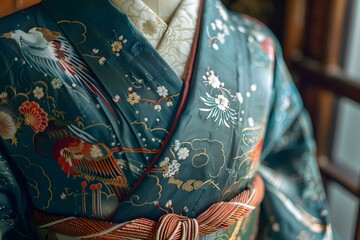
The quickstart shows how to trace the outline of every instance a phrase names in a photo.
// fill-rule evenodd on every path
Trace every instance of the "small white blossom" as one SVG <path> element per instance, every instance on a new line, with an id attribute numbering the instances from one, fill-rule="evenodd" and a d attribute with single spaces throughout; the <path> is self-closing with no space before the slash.
<path id="1" fill-rule="evenodd" d="M 174 106 L 173 105 L 173 102 L 170 98 L 167 102 L 167 106 L 170 107 Z"/>
<path id="2" fill-rule="evenodd" d="M 189 155 L 189 149 L 185 147 L 182 147 L 182 149 L 181 147 L 177 153 L 177 157 L 178 155 L 179 160 L 185 160 Z"/>
<path id="3" fill-rule="evenodd" d="M 121 101 L 121 99 L 119 95 L 115 95 L 113 98 L 113 100 L 116 104 L 117 103 Z"/>
<path id="4" fill-rule="evenodd" d="M 165 203 L 165 207 L 170 208 L 171 208 L 173 203 L 172 204 L 172 200 L 168 200 L 166 204 Z"/>
<path id="5" fill-rule="evenodd" d="M 38 99 L 41 99 L 44 95 L 43 88 L 38 86 L 37 85 L 33 91 L 34 97 Z"/>
<path id="6" fill-rule="evenodd" d="M 157 87 L 157 92 L 159 95 L 159 96 L 163 97 L 167 97 L 168 95 L 168 89 L 164 86 L 161 86 Z"/>
<path id="7" fill-rule="evenodd" d="M 55 89 L 59 89 L 62 85 L 62 83 L 60 79 L 54 78 L 51 82 L 53 88 Z"/>
<path id="8" fill-rule="evenodd" d="M 154 109 L 158 111 L 159 112 L 160 112 L 162 108 L 160 104 L 155 104 Z"/>
<path id="9" fill-rule="evenodd" d="M 93 49 L 92 50 L 93 54 L 97 54 L 99 51 L 100 50 L 95 48 Z"/>

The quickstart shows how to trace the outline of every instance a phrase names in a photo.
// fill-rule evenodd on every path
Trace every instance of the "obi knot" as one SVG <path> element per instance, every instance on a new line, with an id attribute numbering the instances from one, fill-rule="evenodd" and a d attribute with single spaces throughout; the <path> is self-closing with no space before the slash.
<path id="1" fill-rule="evenodd" d="M 163 216 L 159 219 L 157 226 L 155 238 L 157 240 L 166 240 L 170 239 L 177 240 L 194 240 L 199 239 L 199 225 L 196 219 L 189 218 L 187 217 L 171 213 Z"/>

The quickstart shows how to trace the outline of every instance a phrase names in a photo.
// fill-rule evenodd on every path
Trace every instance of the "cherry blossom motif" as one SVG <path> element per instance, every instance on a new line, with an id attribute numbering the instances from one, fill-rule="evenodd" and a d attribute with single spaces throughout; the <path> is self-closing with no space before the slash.
<path id="1" fill-rule="evenodd" d="M 14 138 L 17 130 L 15 123 L 10 115 L 4 112 L 0 112 L 0 137 L 5 140 L 9 140 Z"/>
<path id="2" fill-rule="evenodd" d="M 160 94 L 158 95 L 162 97 L 166 97 L 170 94 L 168 94 L 168 89 L 164 86 L 160 86 L 158 87 L 157 88 L 157 93 Z"/>
<path id="3" fill-rule="evenodd" d="M 116 95 L 113 97 L 113 101 L 116 103 L 121 102 L 121 99 L 119 95 Z"/>
<path id="4" fill-rule="evenodd" d="M 59 89 L 62 85 L 62 83 L 60 79 L 54 78 L 51 82 L 53 88 L 55 89 Z"/>
<path id="5" fill-rule="evenodd" d="M 104 57 L 99 58 L 99 61 L 98 61 L 100 65 L 104 65 L 106 61 L 106 58 Z"/>
<path id="6" fill-rule="evenodd" d="M 215 75 L 214 71 L 210 70 L 211 71 L 207 71 L 205 76 L 203 76 L 204 82 L 205 84 L 209 84 L 212 88 L 216 88 L 217 89 L 224 85 L 221 81 L 220 83 L 219 77 Z"/>
<path id="7" fill-rule="evenodd" d="M 44 95 L 43 88 L 38 86 L 37 85 L 33 91 L 34 97 L 38 99 L 41 99 Z"/>
<path id="8" fill-rule="evenodd" d="M 154 109 L 158 111 L 159 112 L 160 112 L 162 108 L 160 104 L 158 103 L 154 105 Z"/>
<path id="9" fill-rule="evenodd" d="M 41 107 L 40 109 L 39 103 L 26 101 L 22 103 L 22 104 L 19 108 L 20 113 L 24 116 L 25 124 L 30 126 L 35 132 L 43 132 L 48 125 L 48 115 Z"/>
<path id="10" fill-rule="evenodd" d="M 215 7 L 216 7 L 221 17 L 224 21 L 228 21 L 229 17 L 227 12 L 223 6 L 221 4 L 217 3 Z"/>
<path id="11" fill-rule="evenodd" d="M 91 50 L 93 51 L 92 52 L 93 54 L 97 54 L 99 51 L 100 50 L 95 48 Z"/>
<path id="12" fill-rule="evenodd" d="M 139 95 L 135 92 L 133 92 L 129 94 L 127 100 L 131 105 L 133 105 L 139 103 L 140 99 L 141 99 L 140 95 Z"/>
<path id="13" fill-rule="evenodd" d="M 180 164 L 177 160 L 172 160 L 170 163 L 170 159 L 167 157 L 165 157 L 163 161 L 160 163 L 160 167 L 163 169 L 163 173 L 162 173 L 165 178 L 169 178 L 178 173 L 181 165 Z"/>
<path id="14" fill-rule="evenodd" d="M 127 42 L 127 39 L 123 39 L 123 35 L 121 35 L 118 39 L 118 41 L 114 41 L 111 45 L 112 49 L 112 51 L 116 53 L 120 53 L 120 52 L 123 47 L 122 45 Z"/>
<path id="15" fill-rule="evenodd" d="M 181 147 L 177 153 L 178 159 L 181 160 L 185 160 L 189 155 L 189 149 L 185 147 L 182 147 L 182 149 Z"/>
<path id="16" fill-rule="evenodd" d="M 60 196 L 60 197 L 62 200 L 66 200 L 67 199 L 67 195 L 64 193 L 63 192 Z"/>
<path id="17" fill-rule="evenodd" d="M 174 106 L 173 105 L 173 102 L 170 98 L 167 102 L 167 106 L 170 107 Z"/>

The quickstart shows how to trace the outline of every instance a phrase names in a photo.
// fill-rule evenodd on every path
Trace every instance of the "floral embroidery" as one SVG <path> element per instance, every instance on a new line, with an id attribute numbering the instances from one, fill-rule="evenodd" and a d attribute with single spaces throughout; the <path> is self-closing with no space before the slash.
<path id="1" fill-rule="evenodd" d="M 211 87 L 210 93 L 206 92 L 206 97 L 199 97 L 203 102 L 207 108 L 201 108 L 198 110 L 209 113 L 206 119 L 214 118 L 214 122 L 218 122 L 218 126 L 223 124 L 227 127 L 237 124 L 237 110 L 239 103 L 242 104 L 243 100 L 241 93 L 236 93 L 236 95 L 233 95 L 230 90 L 225 88 L 224 82 L 221 82 L 218 76 L 215 75 L 214 71 L 208 70 L 203 77 L 204 80 L 203 83 Z"/>
<path id="2" fill-rule="evenodd" d="M 55 89 L 59 89 L 62 85 L 62 81 L 61 83 L 60 79 L 55 78 L 51 81 L 52 87 Z"/>
<path id="3" fill-rule="evenodd" d="M 127 43 L 127 39 L 126 38 L 125 40 L 123 35 L 120 35 L 115 41 L 111 43 L 111 52 L 106 53 L 101 55 L 98 55 L 100 51 L 99 50 L 98 48 L 93 48 L 91 54 L 83 54 L 83 56 L 94 58 L 97 58 L 100 65 L 104 65 L 106 63 L 107 59 L 106 57 L 109 55 L 121 56 L 120 55 L 121 51 L 123 48 L 123 44 Z"/>
<path id="4" fill-rule="evenodd" d="M 154 107 L 154 109 L 158 111 L 159 112 L 160 112 L 162 108 L 160 104 L 155 104 Z"/>
<path id="5" fill-rule="evenodd" d="M 127 101 L 132 105 L 137 104 L 135 103 L 139 103 L 141 97 L 135 92 L 133 92 L 129 94 L 128 97 Z"/>
<path id="6" fill-rule="evenodd" d="M 39 103 L 26 101 L 19 107 L 19 111 L 24 115 L 25 124 L 30 126 L 35 132 L 40 132 L 44 131 L 48 124 L 49 119 L 47 114 L 41 107 L 40 109 Z"/>
<path id="7" fill-rule="evenodd" d="M 36 87 L 33 91 L 34 97 L 38 99 L 41 99 L 44 95 L 43 88 L 41 87 L 36 86 Z"/>
<path id="8" fill-rule="evenodd" d="M 187 147 L 182 147 L 182 149 L 181 147 L 177 153 L 177 157 L 178 155 L 179 160 L 185 160 L 189 155 L 189 149 L 185 148 Z"/>
<path id="9" fill-rule="evenodd" d="M 128 93 L 129 93 L 127 101 L 132 105 L 139 104 L 137 103 L 142 103 L 153 104 L 153 109 L 156 111 L 161 112 L 162 108 L 167 106 L 168 107 L 172 107 L 174 103 L 173 99 L 179 95 L 179 93 L 171 94 L 170 96 L 169 91 L 166 87 L 162 85 L 157 87 L 156 91 L 160 98 L 156 98 L 154 99 L 153 97 L 149 98 L 144 97 L 145 93 L 144 95 L 140 95 L 144 93 L 140 90 L 144 89 L 151 90 L 151 88 L 146 86 L 144 79 L 139 79 L 134 76 L 131 76 L 134 80 L 131 79 L 129 75 L 125 75 L 125 79 L 126 78 L 130 81 L 132 81 L 132 86 L 128 88 Z M 162 102 L 167 102 L 163 104 L 162 103 Z"/>
<path id="10" fill-rule="evenodd" d="M 149 35 L 152 36 L 158 32 L 157 27 L 154 22 L 150 20 L 146 20 L 142 25 L 143 25 L 143 29 L 144 33 Z"/>
<path id="11" fill-rule="evenodd" d="M 181 165 L 180 164 L 177 160 L 172 160 L 171 163 L 169 157 L 165 157 L 163 161 L 161 163 L 160 161 L 160 166 L 163 171 L 163 173 L 162 173 L 165 178 L 169 178 L 173 176 L 178 173 Z"/>
<path id="12" fill-rule="evenodd" d="M 0 112 L 0 136 L 5 140 L 9 140 L 14 138 L 17 130 L 15 123 L 10 115 L 4 112 Z"/>
<path id="13" fill-rule="evenodd" d="M 121 35 L 118 39 L 118 41 L 114 41 L 111 46 L 112 47 L 112 51 L 116 53 L 120 53 L 120 52 L 123 47 L 122 45 L 127 42 L 127 39 L 123 39 L 123 35 Z"/>
<path id="14" fill-rule="evenodd" d="M 162 97 L 166 97 L 170 94 L 168 94 L 168 89 L 167 89 L 163 86 L 161 86 L 157 88 L 157 93 L 160 94 L 158 95 Z"/>
<path id="15" fill-rule="evenodd" d="M 113 101 L 116 103 L 121 102 L 121 99 L 119 95 L 116 95 L 113 97 Z"/>
<path id="16" fill-rule="evenodd" d="M 222 46 L 226 41 L 226 37 L 231 35 L 230 34 L 230 27 L 225 23 L 223 22 L 227 22 L 229 18 L 227 13 L 223 6 L 220 4 L 216 4 L 215 8 L 216 7 L 218 11 L 221 18 L 222 19 L 215 19 L 215 21 L 210 24 L 211 28 L 214 33 L 212 34 L 211 34 L 209 29 L 207 26 L 207 34 L 209 38 L 208 46 L 210 47 L 211 46 L 215 51 L 219 50 L 219 42 Z"/>

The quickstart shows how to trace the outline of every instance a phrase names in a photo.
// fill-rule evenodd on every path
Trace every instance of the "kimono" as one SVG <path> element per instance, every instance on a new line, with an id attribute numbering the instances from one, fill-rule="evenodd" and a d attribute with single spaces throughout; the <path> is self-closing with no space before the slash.
<path id="1" fill-rule="evenodd" d="M 315 148 L 309 118 L 283 61 L 279 44 L 271 32 L 262 24 L 247 16 L 228 11 L 218 0 L 185 0 L 174 17 L 180 22 L 186 22 L 187 30 L 172 21 L 169 25 L 143 14 L 134 14 L 141 1 L 67 0 L 58 1 L 44 0 L 39 4 L 0 20 L 0 232 L 3 239 L 256 239 L 334 239 L 327 204 L 315 157 Z"/>

